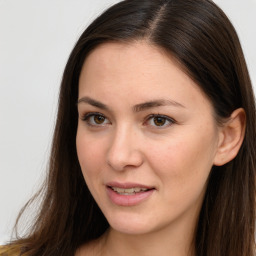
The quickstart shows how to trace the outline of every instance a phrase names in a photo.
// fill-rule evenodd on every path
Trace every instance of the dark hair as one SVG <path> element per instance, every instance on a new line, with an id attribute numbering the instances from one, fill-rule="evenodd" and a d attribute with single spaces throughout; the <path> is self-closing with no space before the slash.
<path id="1" fill-rule="evenodd" d="M 245 110 L 247 122 L 244 141 L 236 158 L 223 166 L 214 166 L 210 174 L 209 181 L 199 218 L 194 240 L 195 244 L 195 251 L 197 256 L 254 256 L 255 200 L 255 179 L 256 141 L 255 104 L 252 87 L 243 54 L 238 37 L 232 25 L 222 10 L 209 0 L 125 0 L 108 9 L 85 30 L 76 44 L 68 60 L 63 76 L 59 99 L 59 107 L 49 166 L 49 173 L 45 185 L 40 194 L 43 198 L 41 208 L 28 236 L 14 242 L 23 247 L 28 255 L 39 256 L 74 255 L 75 250 L 85 242 L 98 237 L 106 231 L 109 225 L 91 195 L 84 181 L 78 161 L 76 150 L 76 134 L 78 118 L 77 110 L 78 88 L 78 81 L 82 66 L 86 57 L 94 48 L 106 42 L 113 41 L 126 43 L 134 41 L 143 40 L 164 50 L 177 60 L 182 68 L 198 85 L 209 99 L 214 107 L 216 117 L 219 122 L 225 118 L 229 117 L 235 109 L 241 108 Z"/>

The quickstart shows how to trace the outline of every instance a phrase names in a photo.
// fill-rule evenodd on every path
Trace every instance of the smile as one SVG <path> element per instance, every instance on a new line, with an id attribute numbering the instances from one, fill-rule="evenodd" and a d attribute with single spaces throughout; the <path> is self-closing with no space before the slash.
<path id="1" fill-rule="evenodd" d="M 111 202 L 119 206 L 133 206 L 138 205 L 149 199 L 156 190 L 154 187 L 150 187 L 138 184 L 130 183 L 125 183 L 121 184 L 114 182 L 116 183 L 107 184 L 106 189 L 107 194 Z"/>
<path id="2" fill-rule="evenodd" d="M 141 188 L 137 187 L 133 188 L 124 188 L 114 187 L 110 187 L 111 189 L 121 195 L 136 195 L 134 194 L 147 191 L 150 189 L 145 188 Z"/>

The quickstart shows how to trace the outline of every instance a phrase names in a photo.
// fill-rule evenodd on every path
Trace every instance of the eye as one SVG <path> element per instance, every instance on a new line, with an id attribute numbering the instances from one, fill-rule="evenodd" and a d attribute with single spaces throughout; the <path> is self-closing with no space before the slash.
<path id="1" fill-rule="evenodd" d="M 99 113 L 89 113 L 85 115 L 82 118 L 82 120 L 86 122 L 88 125 L 93 126 L 102 126 L 106 125 L 110 123 L 109 121 L 103 114 Z"/>
<path id="2" fill-rule="evenodd" d="M 175 120 L 167 116 L 163 115 L 156 114 L 158 115 L 151 115 L 147 118 L 146 123 L 147 124 L 154 127 L 164 128 L 169 126 L 175 123 Z"/>

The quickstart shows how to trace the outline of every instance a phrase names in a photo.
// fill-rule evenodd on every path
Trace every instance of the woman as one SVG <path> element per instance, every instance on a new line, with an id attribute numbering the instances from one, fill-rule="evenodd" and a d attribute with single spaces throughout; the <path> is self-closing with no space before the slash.
<path id="1" fill-rule="evenodd" d="M 149 1 L 127 0 L 114 5 L 93 22 L 80 37 L 71 54 L 65 69 L 61 86 L 58 114 L 47 181 L 39 194 L 44 197 L 36 219 L 27 237 L 16 240 L 8 249 L 11 255 L 16 255 L 10 250 L 18 250 L 23 255 L 125 255 L 254 256 L 255 188 L 255 105 L 252 88 L 240 44 L 234 29 L 225 15 L 211 0 L 163 0 Z"/>

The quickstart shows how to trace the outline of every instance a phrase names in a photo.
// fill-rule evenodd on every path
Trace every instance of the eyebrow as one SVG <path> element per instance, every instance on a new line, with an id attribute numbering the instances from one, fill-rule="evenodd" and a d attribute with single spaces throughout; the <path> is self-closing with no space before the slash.
<path id="1" fill-rule="evenodd" d="M 135 105 L 133 108 L 134 112 L 138 112 L 147 110 L 148 109 L 163 106 L 169 106 L 180 107 L 185 108 L 185 106 L 177 102 L 172 100 L 162 99 L 156 99 L 158 100 L 154 100 L 147 102 Z"/>
<path id="2" fill-rule="evenodd" d="M 77 104 L 82 103 L 86 103 L 96 107 L 104 110 L 108 110 L 108 107 L 104 104 L 100 102 L 89 97 L 84 97 L 80 98 L 77 102 Z"/>
<path id="3" fill-rule="evenodd" d="M 185 108 L 185 106 L 175 101 L 167 99 L 157 99 L 155 100 L 154 100 L 138 104 L 137 103 L 134 107 L 133 105 L 133 111 L 136 112 L 140 112 L 149 109 L 162 106 L 169 106 L 180 107 Z M 77 104 L 82 103 L 86 103 L 101 109 L 105 110 L 109 110 L 109 108 L 104 104 L 100 102 L 89 97 L 81 97 L 77 102 Z"/>

